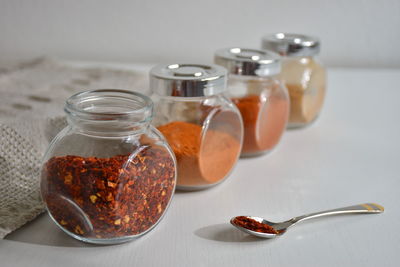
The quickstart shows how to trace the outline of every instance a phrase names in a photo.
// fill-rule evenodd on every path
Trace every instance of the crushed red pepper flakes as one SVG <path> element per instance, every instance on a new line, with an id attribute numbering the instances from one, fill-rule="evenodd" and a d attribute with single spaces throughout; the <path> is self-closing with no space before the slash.
<path id="1" fill-rule="evenodd" d="M 233 221 L 234 224 L 240 226 L 249 230 L 262 233 L 279 234 L 279 232 L 269 225 L 261 223 L 253 219 L 249 218 L 245 216 L 237 216 Z"/>
<path id="2" fill-rule="evenodd" d="M 159 220 L 170 202 L 175 186 L 175 166 L 172 158 L 166 150 L 155 147 L 148 147 L 139 152 L 133 160 L 129 155 L 119 155 L 108 158 L 84 157 L 70 155 L 59 157 L 53 157 L 46 162 L 42 171 L 42 196 L 52 217 L 66 230 L 80 236 L 91 238 L 110 238 L 137 235 L 149 229 Z"/>

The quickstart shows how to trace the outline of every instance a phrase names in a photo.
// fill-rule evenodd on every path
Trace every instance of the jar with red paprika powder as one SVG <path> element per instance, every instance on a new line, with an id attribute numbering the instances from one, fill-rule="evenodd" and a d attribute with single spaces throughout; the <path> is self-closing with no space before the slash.
<path id="1" fill-rule="evenodd" d="M 236 105 L 240 111 L 243 119 L 244 127 L 244 138 L 241 156 L 245 157 L 262 155 L 272 150 L 279 142 L 287 124 L 289 111 L 289 100 L 286 87 L 280 81 L 277 76 L 280 72 L 281 66 L 281 60 L 279 55 L 272 52 L 262 50 L 238 48 L 229 48 L 217 50 L 215 54 L 215 63 L 227 68 L 229 74 L 228 85 L 229 96 Z"/>
<path id="2" fill-rule="evenodd" d="M 195 190 L 207 188 L 219 183 L 226 178 L 234 167 L 239 157 L 242 144 L 243 132 L 242 120 L 239 112 L 235 105 L 224 94 L 226 90 L 226 70 L 220 66 L 212 65 L 186 64 L 167 64 L 155 66 L 150 72 L 150 86 L 153 93 L 152 98 L 155 103 L 155 116 L 154 123 L 166 138 L 173 150 L 177 159 L 178 174 L 177 179 L 177 188 L 184 190 Z"/>
<path id="3" fill-rule="evenodd" d="M 125 242 L 148 232 L 160 221 L 169 206 L 176 185 L 176 161 L 172 151 L 162 135 L 150 124 L 153 114 L 153 104 L 151 99 L 141 94 L 129 91 L 104 89 L 79 93 L 66 100 L 65 111 L 67 115 L 68 126 L 55 137 L 45 154 L 41 177 L 41 194 L 51 218 L 66 233 L 79 240 L 91 243 L 108 244 Z"/>
<path id="4" fill-rule="evenodd" d="M 298 128 L 306 126 L 316 120 L 322 108 L 325 96 L 326 86 L 326 73 L 325 69 L 317 57 L 320 50 L 320 42 L 318 38 L 301 34 L 277 33 L 276 34 L 268 35 L 263 38 L 262 45 L 263 49 L 268 49 L 279 53 L 283 58 L 281 77 L 288 89 L 291 104 L 288 128 Z"/>

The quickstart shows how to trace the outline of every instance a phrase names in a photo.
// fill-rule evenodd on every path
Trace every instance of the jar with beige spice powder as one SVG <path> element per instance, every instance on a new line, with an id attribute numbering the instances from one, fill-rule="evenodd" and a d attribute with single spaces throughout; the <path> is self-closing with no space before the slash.
<path id="1" fill-rule="evenodd" d="M 314 37 L 299 34 L 278 33 L 265 36 L 262 41 L 262 48 L 274 51 L 283 56 L 283 60 L 281 76 L 288 90 L 291 102 L 288 128 L 298 128 L 306 126 L 313 122 L 318 116 L 323 105 L 326 87 L 326 71 L 316 57 L 320 50 L 320 41 Z"/>

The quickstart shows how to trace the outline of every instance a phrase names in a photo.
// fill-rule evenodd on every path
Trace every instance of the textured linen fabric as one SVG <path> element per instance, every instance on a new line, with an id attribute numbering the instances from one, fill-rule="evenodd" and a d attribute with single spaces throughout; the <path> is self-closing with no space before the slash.
<path id="1" fill-rule="evenodd" d="M 49 59 L 39 59 L 8 69 L 0 69 L 0 238 L 20 227 L 44 211 L 44 206 L 40 196 L 40 190 L 39 185 L 41 161 L 48 145 L 53 138 L 66 124 L 63 110 L 65 101 L 71 95 L 81 91 L 106 88 L 136 90 L 143 91 L 147 78 L 145 74 L 131 71 L 97 67 L 85 68 L 74 67 Z"/>

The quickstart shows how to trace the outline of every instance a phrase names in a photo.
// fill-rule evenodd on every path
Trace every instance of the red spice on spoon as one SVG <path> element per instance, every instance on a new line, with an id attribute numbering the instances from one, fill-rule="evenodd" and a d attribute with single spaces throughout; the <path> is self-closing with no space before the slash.
<path id="1" fill-rule="evenodd" d="M 263 223 L 261 223 L 255 220 L 245 216 L 237 216 L 232 221 L 235 225 L 240 226 L 249 230 L 262 233 L 276 234 L 280 233 L 271 226 Z"/>

